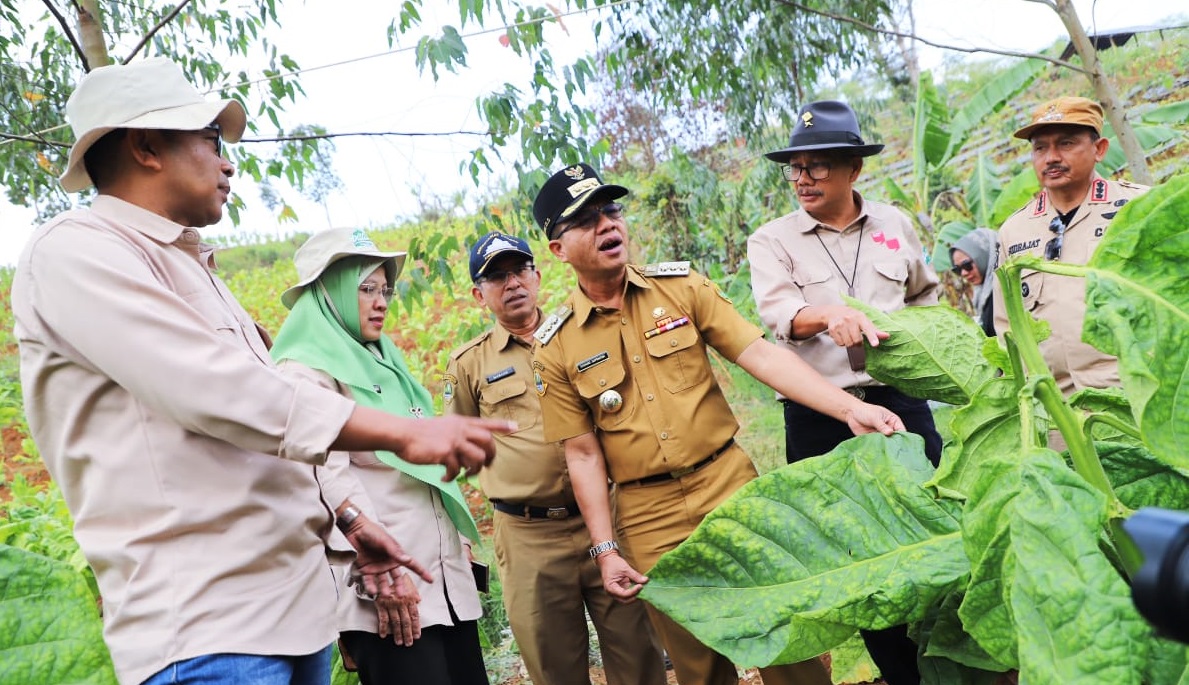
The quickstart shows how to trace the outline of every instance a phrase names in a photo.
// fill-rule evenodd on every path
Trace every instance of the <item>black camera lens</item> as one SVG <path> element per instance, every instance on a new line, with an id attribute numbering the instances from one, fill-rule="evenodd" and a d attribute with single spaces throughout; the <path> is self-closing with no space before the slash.
<path id="1" fill-rule="evenodd" d="M 1143 508 L 1123 523 L 1124 529 L 1135 542 L 1144 557 L 1144 563 L 1132 579 L 1132 599 L 1139 613 L 1155 627 L 1161 635 L 1189 645 L 1189 514 L 1156 508 Z"/>

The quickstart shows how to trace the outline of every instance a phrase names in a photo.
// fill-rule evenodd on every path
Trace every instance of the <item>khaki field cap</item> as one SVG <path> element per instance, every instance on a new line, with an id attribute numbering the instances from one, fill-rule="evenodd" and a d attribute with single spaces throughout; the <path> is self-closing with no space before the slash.
<path id="1" fill-rule="evenodd" d="M 1042 104 L 1036 108 L 1029 124 L 1016 131 L 1013 136 L 1020 139 L 1030 140 L 1031 136 L 1037 129 L 1050 125 L 1077 125 L 1089 127 L 1101 136 L 1103 124 L 1103 108 L 1097 103 L 1084 97 L 1061 97 Z"/>
<path id="2" fill-rule="evenodd" d="M 299 280 L 295 285 L 283 292 L 281 300 L 285 307 L 291 309 L 306 286 L 315 281 L 330 265 L 343 258 L 357 256 L 390 261 L 392 268 L 386 269 L 390 287 L 401 271 L 406 258 L 407 252 L 381 252 L 362 229 L 338 228 L 315 233 L 296 252 L 294 258 Z"/>
<path id="3" fill-rule="evenodd" d="M 67 102 L 66 115 L 77 139 L 70 152 L 67 169 L 60 179 L 61 186 L 68 192 L 78 192 L 93 184 L 83 164 L 84 154 L 97 140 L 110 131 L 121 128 L 140 129 L 199 130 L 213 123 L 219 124 L 222 139 L 231 143 L 239 141 L 246 126 L 246 111 L 237 100 L 206 100 L 186 78 L 178 65 L 165 58 L 151 58 L 130 64 L 98 67 L 85 75 Z"/>

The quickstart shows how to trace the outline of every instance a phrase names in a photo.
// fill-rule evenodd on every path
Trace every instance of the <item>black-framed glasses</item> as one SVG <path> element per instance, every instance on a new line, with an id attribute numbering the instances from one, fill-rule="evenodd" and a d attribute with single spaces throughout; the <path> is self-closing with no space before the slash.
<path id="1" fill-rule="evenodd" d="M 956 264 L 951 269 L 954 274 L 961 276 L 967 272 L 972 271 L 975 267 L 973 260 L 966 260 Z"/>
<path id="2" fill-rule="evenodd" d="M 526 263 L 508 270 L 490 271 L 474 280 L 476 284 L 490 284 L 495 287 L 500 288 L 504 287 L 507 283 L 510 277 L 515 276 L 517 280 L 522 282 L 530 276 L 535 270 L 535 265 L 532 261 Z"/>
<path id="3" fill-rule="evenodd" d="M 614 221 L 622 216 L 623 204 L 612 202 L 598 207 L 588 207 L 560 224 L 561 228 L 554 239 L 558 239 L 566 232 L 573 229 L 585 230 L 597 226 L 603 215 Z"/>
<path id="4" fill-rule="evenodd" d="M 382 297 L 386 303 L 390 303 L 394 297 L 395 289 L 391 286 L 379 286 L 373 283 L 365 282 L 359 286 L 359 292 L 361 296 L 372 299 L 378 295 Z"/>
<path id="5" fill-rule="evenodd" d="M 1046 260 L 1052 261 L 1060 259 L 1063 246 L 1063 238 L 1067 227 L 1062 218 L 1058 216 L 1053 218 L 1049 225 L 1049 230 L 1055 233 L 1055 237 L 1046 243 L 1044 252 Z"/>
<path id="6" fill-rule="evenodd" d="M 786 181 L 796 181 L 800 179 L 803 174 L 807 172 L 810 179 L 817 181 L 828 180 L 832 166 L 832 162 L 820 161 L 816 162 L 811 162 L 807 165 L 793 164 L 782 164 L 781 167 L 782 174 Z"/>
<path id="7" fill-rule="evenodd" d="M 216 135 L 214 139 L 215 149 L 217 155 L 222 157 L 222 140 L 221 127 L 217 124 L 213 123 L 203 128 L 204 131 L 214 131 Z"/>

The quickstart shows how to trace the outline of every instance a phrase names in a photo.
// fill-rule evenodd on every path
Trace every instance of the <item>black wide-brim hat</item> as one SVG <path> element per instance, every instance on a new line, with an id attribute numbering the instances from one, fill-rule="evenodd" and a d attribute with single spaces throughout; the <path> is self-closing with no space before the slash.
<path id="1" fill-rule="evenodd" d="M 791 135 L 788 147 L 764 154 L 769 160 L 785 164 L 796 152 L 823 150 L 839 150 L 851 155 L 862 157 L 875 155 L 884 148 L 884 144 L 866 144 L 859 134 L 857 117 L 851 108 L 843 102 L 830 100 L 809 103 L 799 112 L 796 125 Z"/>
<path id="2" fill-rule="evenodd" d="M 619 199 L 630 192 L 627 188 L 612 184 L 604 184 L 595 170 L 588 164 L 580 163 L 556 172 L 545 182 L 535 199 L 533 208 L 534 218 L 550 240 L 558 223 L 570 217 L 596 197 L 608 200 Z"/>

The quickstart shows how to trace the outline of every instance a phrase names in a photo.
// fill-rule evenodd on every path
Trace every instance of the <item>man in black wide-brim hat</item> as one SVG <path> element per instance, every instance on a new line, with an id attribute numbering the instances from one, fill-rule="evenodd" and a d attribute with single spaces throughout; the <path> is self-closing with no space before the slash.
<path id="1" fill-rule="evenodd" d="M 863 341 L 875 346 L 888 337 L 861 312 L 845 304 L 844 294 L 884 311 L 937 303 L 938 277 L 925 262 L 923 249 L 910 218 L 893 206 L 864 199 L 853 187 L 863 168 L 863 159 L 881 152 L 883 144 L 867 144 L 861 136 L 856 115 L 847 104 L 836 101 L 811 102 L 800 111 L 788 147 L 765 155 L 780 164 L 801 208 L 760 227 L 747 241 L 753 292 L 760 317 L 779 345 L 790 348 L 832 383 L 865 401 L 891 409 L 902 418 L 908 430 L 925 438 L 927 457 L 936 465 L 940 460 L 941 440 L 926 402 L 906 395 L 873 379 L 865 370 Z M 783 399 L 788 463 L 829 452 L 852 435 L 845 424 L 789 399 Z M 905 626 L 879 631 L 862 631 L 869 651 L 889 685 L 919 684 L 915 644 L 908 638 Z"/>

